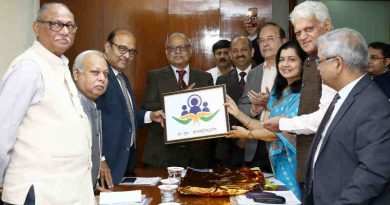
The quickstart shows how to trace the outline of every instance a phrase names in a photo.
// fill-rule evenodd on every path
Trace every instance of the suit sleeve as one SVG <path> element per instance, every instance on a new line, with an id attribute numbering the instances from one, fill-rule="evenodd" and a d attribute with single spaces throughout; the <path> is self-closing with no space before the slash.
<path id="1" fill-rule="evenodd" d="M 159 94 L 158 81 L 156 75 L 153 71 L 152 71 L 148 73 L 147 79 L 147 83 L 146 88 L 144 92 L 143 99 L 143 109 L 152 111 L 156 111 L 160 109 L 161 109 L 160 92 Z"/>
<path id="2" fill-rule="evenodd" d="M 383 102 L 383 106 L 374 106 L 365 112 L 360 113 L 361 118 L 356 125 L 356 130 L 355 153 L 359 163 L 352 176 L 349 184 L 342 190 L 341 197 L 336 204 L 370 204 L 372 199 L 376 197 L 384 191 L 389 186 L 390 176 L 390 117 L 390 107 L 388 102 Z"/>
<path id="3" fill-rule="evenodd" d="M 211 74 L 210 73 L 206 73 L 207 75 L 207 85 L 209 86 L 213 86 L 214 85 L 214 81 Z"/>

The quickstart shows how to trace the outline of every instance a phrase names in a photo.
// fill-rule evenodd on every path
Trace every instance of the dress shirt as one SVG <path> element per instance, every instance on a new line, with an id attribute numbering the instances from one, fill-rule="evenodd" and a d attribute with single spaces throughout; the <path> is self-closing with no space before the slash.
<path id="1" fill-rule="evenodd" d="M 263 74 L 261 84 L 261 92 L 266 92 L 266 89 L 264 88 L 268 87 L 269 91 L 271 92 L 273 87 L 277 72 L 276 67 L 277 66 L 268 66 L 268 65 L 265 60 L 263 67 Z"/>
<path id="2" fill-rule="evenodd" d="M 252 41 L 256 39 L 257 38 L 257 34 L 249 36 L 248 35 L 248 40 L 249 38 L 251 42 Z"/>
<path id="3" fill-rule="evenodd" d="M 0 142 L 0 187 L 2 187 L 5 170 L 9 163 L 11 151 L 15 144 L 19 126 L 29 107 L 40 102 L 44 95 L 45 88 L 44 86 L 44 82 L 41 71 L 38 64 L 33 60 L 24 60 L 9 69 L 4 76 L 0 83 Z M 69 62 L 67 58 L 62 55 L 60 58 L 49 51 L 37 41 L 34 41 L 33 46 L 41 52 L 51 61 L 67 66 Z"/>
<path id="4" fill-rule="evenodd" d="M 323 84 L 322 85 L 322 89 L 320 102 L 318 110 L 312 113 L 304 115 L 297 116 L 292 118 L 281 118 L 279 124 L 279 129 L 282 131 L 292 132 L 298 134 L 306 134 L 304 135 L 312 134 L 316 132 L 319 125 L 336 92 L 335 90 Z"/>
<path id="5" fill-rule="evenodd" d="M 328 122 L 325 126 L 324 130 L 321 134 L 321 138 L 318 145 L 316 151 L 315 149 L 315 154 L 313 160 L 313 167 L 314 167 L 321 147 L 323 142 L 324 137 L 330 125 L 341 106 L 346 99 L 353 88 L 359 81 L 364 75 L 362 75 L 362 76 L 355 80 L 351 82 L 347 85 L 342 88 L 338 93 L 340 97 L 340 98 L 335 105 L 334 109 L 330 117 Z"/>
<path id="6" fill-rule="evenodd" d="M 187 86 L 191 86 L 189 84 L 189 75 L 190 71 L 189 66 L 188 64 L 184 69 L 186 72 L 184 76 L 183 75 L 183 79 Z M 180 69 L 172 65 L 170 65 L 172 68 L 176 78 L 176 82 L 177 81 L 179 80 L 179 76 L 178 72 L 175 72 L 179 70 Z"/>
<path id="7" fill-rule="evenodd" d="M 146 111 L 146 112 L 144 116 L 144 123 L 151 123 L 152 121 L 150 117 L 150 115 L 151 111 Z M 117 77 L 118 73 L 119 75 L 119 70 L 118 72 L 115 68 L 112 67 L 112 69 L 114 73 L 114 75 L 115 75 L 120 86 L 122 89 L 122 87 L 121 83 Z M 135 109 L 135 107 L 132 101 L 132 99 L 129 93 L 128 93 L 130 101 L 132 105 L 133 109 Z M 104 155 L 102 160 L 104 159 L 105 161 L 105 159 Z"/>
<path id="8" fill-rule="evenodd" d="M 265 88 L 267 87 L 271 93 L 274 84 L 277 72 L 276 67 L 277 66 L 271 66 L 273 67 L 268 66 L 268 65 L 265 60 L 263 64 L 263 74 L 261 82 L 261 91 L 262 93 L 266 93 L 266 89 Z M 263 121 L 266 112 L 261 112 L 260 121 Z"/>
<path id="9" fill-rule="evenodd" d="M 236 68 L 238 75 L 238 81 L 242 80 L 241 79 L 240 73 L 243 72 L 247 73 L 246 74 L 244 77 L 245 83 L 247 80 L 247 78 L 248 74 L 252 67 L 252 65 L 250 65 L 244 70 L 240 70 L 240 69 L 236 67 Z"/>
<path id="10" fill-rule="evenodd" d="M 210 69 L 205 72 L 207 72 L 211 74 L 213 78 L 214 84 L 215 85 L 216 85 L 216 81 L 219 76 L 222 75 L 222 74 L 219 68 L 218 67 L 218 66 L 215 67 Z M 234 68 L 232 67 L 226 72 L 228 72 Z"/>

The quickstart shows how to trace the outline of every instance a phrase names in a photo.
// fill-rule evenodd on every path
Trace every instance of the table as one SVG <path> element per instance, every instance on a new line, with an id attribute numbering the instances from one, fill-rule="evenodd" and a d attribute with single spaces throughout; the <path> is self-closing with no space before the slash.
<path id="1" fill-rule="evenodd" d="M 209 197 L 191 196 L 187 196 L 178 194 L 178 198 L 176 201 L 181 203 L 183 205 L 230 205 L 229 197 Z M 152 197 L 153 199 L 150 205 L 156 205 L 161 202 L 160 197 L 160 192 L 157 186 L 115 186 L 113 191 L 143 190 L 141 192 L 148 197 Z M 158 177 L 167 178 L 168 174 L 166 169 L 141 168 L 136 168 L 137 177 Z"/>

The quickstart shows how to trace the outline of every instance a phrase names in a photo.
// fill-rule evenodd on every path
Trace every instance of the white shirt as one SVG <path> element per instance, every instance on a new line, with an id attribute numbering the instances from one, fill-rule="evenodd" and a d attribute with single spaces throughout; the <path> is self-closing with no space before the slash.
<path id="1" fill-rule="evenodd" d="M 292 132 L 298 134 L 306 134 L 306 135 L 315 133 L 326 111 L 334 97 L 336 93 L 335 90 L 323 84 L 322 85 L 322 89 L 320 102 L 318 110 L 312 113 L 298 116 L 291 118 L 281 118 L 279 122 L 279 129 L 282 131 Z"/>
<path id="2" fill-rule="evenodd" d="M 346 99 L 351 91 L 358 82 L 364 75 L 362 75 L 362 76 L 355 80 L 351 82 L 340 90 L 338 93 L 340 97 L 335 105 L 334 109 L 322 133 L 321 134 L 321 138 L 317 147 L 313 160 L 313 168 L 315 165 L 315 163 L 319 154 L 320 149 L 322 145 L 324 137 L 329 127 L 335 116 Z"/>
<path id="3" fill-rule="evenodd" d="M 187 86 L 190 86 L 188 85 L 189 81 L 189 71 L 190 73 L 189 65 L 187 65 L 184 69 L 186 72 L 184 76 L 183 75 L 183 79 Z M 180 69 L 172 65 L 171 66 L 172 68 L 176 78 L 176 81 L 180 80 L 179 79 L 179 73 L 175 71 L 179 70 L 180 70 Z"/>
<path id="4" fill-rule="evenodd" d="M 144 123 L 151 123 L 152 121 L 150 117 L 150 115 L 151 111 L 146 111 L 145 115 L 144 116 Z M 119 74 L 119 70 L 118 72 L 115 68 L 112 67 L 112 69 L 114 73 L 115 77 L 116 76 Z M 128 93 L 130 101 L 130 103 L 132 104 L 133 110 L 134 108 L 135 110 L 134 105 L 132 101 L 131 95 Z M 120 80 L 117 78 L 116 78 L 121 88 L 122 88 L 122 86 Z M 106 160 L 105 159 L 103 155 L 102 161 Z"/>
<path id="5" fill-rule="evenodd" d="M 240 69 L 236 67 L 236 68 L 238 75 L 238 79 L 240 82 L 241 78 L 240 73 L 243 72 L 247 73 L 246 74 L 244 77 L 245 83 L 247 80 L 247 78 L 248 74 L 252 67 L 252 65 L 250 65 L 244 70 L 240 70 Z"/>
<path id="6" fill-rule="evenodd" d="M 222 76 L 222 74 L 219 68 L 218 67 L 218 66 L 215 67 L 210 69 L 205 72 L 207 72 L 211 74 L 214 82 L 214 86 L 216 83 L 217 79 L 221 74 Z M 228 71 L 232 70 L 233 68 L 232 66 Z"/>
<path id="7" fill-rule="evenodd" d="M 266 93 L 266 87 L 268 88 L 271 93 L 274 84 L 277 73 L 276 66 L 269 67 L 267 63 L 265 62 L 264 61 L 263 68 L 263 72 L 261 84 L 261 91 L 262 93 Z M 266 112 L 261 112 L 260 121 L 263 121 Z"/>
<path id="8" fill-rule="evenodd" d="M 276 66 L 274 66 L 270 67 L 266 62 L 264 62 L 263 67 L 263 74 L 261 84 L 261 92 L 266 92 L 266 89 L 264 88 L 268 87 L 269 91 L 273 91 L 272 90 L 276 76 L 277 73 Z"/>

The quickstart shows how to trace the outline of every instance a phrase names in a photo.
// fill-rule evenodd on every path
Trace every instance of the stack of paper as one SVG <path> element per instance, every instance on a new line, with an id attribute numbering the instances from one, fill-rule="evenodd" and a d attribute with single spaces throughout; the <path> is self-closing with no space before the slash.
<path id="1" fill-rule="evenodd" d="M 99 202 L 100 205 L 113 205 L 111 204 L 120 205 L 148 205 L 153 200 L 150 198 L 146 198 L 146 196 L 141 194 L 141 190 L 136 190 L 134 191 L 128 191 L 108 192 L 102 192 L 100 193 Z"/>

